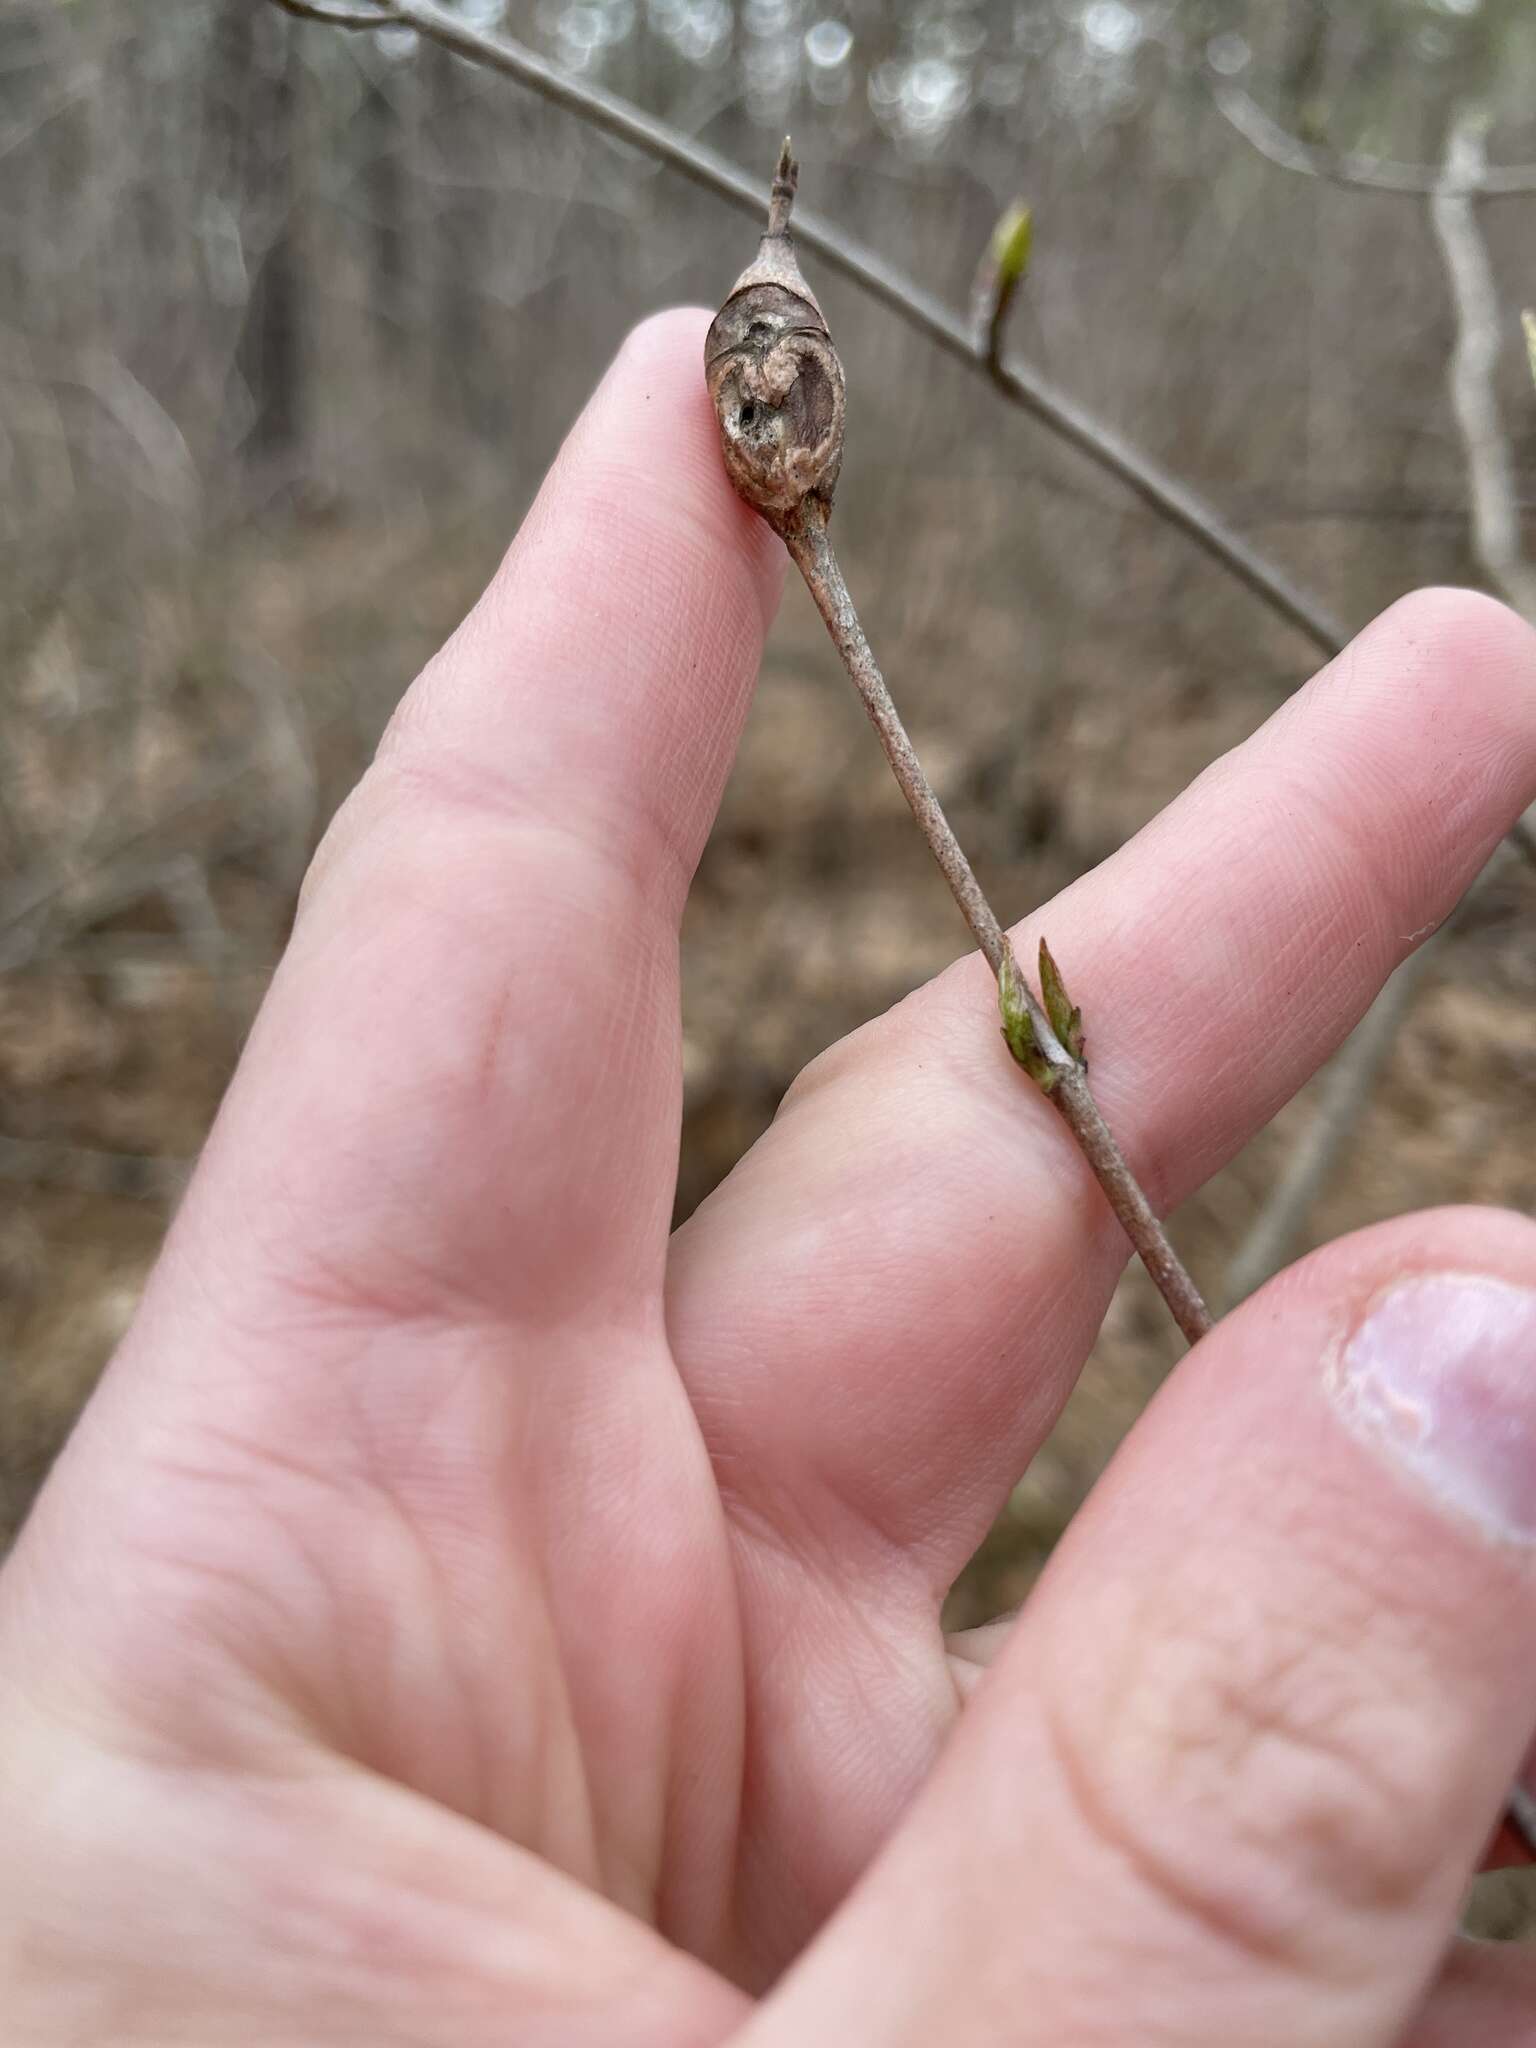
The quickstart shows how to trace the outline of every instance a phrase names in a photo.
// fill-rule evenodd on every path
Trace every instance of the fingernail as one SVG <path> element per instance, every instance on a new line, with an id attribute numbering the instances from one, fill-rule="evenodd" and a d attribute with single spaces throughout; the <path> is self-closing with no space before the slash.
<path id="1" fill-rule="evenodd" d="M 1496 1540 L 1536 1545 L 1536 1292 L 1480 1275 L 1434 1274 L 1404 1282 L 1377 1300 L 1348 1341 L 1330 1373 L 1330 1391 L 1353 1432 L 1390 1455 L 1439 1501 L 1473 1519 Z"/>

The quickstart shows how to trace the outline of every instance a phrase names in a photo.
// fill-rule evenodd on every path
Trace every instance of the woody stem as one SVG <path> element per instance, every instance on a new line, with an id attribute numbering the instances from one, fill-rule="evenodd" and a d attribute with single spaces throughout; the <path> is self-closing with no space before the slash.
<path id="1" fill-rule="evenodd" d="M 814 493 L 780 524 L 780 530 L 866 710 L 896 780 L 965 920 L 1005 995 L 1022 1005 L 1050 1078 L 1043 1085 L 1063 1117 L 1111 1207 L 1188 1342 L 1194 1343 L 1211 1328 L 1213 1319 L 1119 1147 L 1090 1090 L 1084 1068 L 1062 1042 L 1019 969 L 1009 937 L 989 903 L 925 773 L 869 646 L 830 542 L 825 504 Z"/>

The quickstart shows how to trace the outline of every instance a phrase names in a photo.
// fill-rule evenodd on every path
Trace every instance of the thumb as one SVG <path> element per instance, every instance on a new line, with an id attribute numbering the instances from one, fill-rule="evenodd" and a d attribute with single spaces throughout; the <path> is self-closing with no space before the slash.
<path id="1" fill-rule="evenodd" d="M 1264 1290 L 1203 1341 L 1170 1380 L 1087 1505 L 964 1715 L 949 1749 L 906 1822 L 835 1921 L 741 2036 L 756 2048 L 859 2040 L 873 2048 L 961 2038 L 974 2048 L 1131 2040 L 1205 2048 L 1363 2048 L 1402 2041 L 1413 2017 L 1435 2039 L 1435 1980 L 1459 1907 L 1536 1720 L 1536 1227 L 1502 1213 L 1466 1211 L 1401 1220 L 1327 1248 Z"/>

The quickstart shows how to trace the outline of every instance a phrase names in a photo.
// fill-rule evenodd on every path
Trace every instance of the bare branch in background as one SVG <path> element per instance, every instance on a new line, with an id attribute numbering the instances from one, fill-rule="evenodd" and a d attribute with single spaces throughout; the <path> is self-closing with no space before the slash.
<path id="1" fill-rule="evenodd" d="M 1295 1146 L 1229 1266 L 1223 1291 L 1226 1310 L 1236 1306 L 1287 1265 L 1295 1254 L 1311 1212 L 1328 1185 L 1365 1112 L 1427 972 L 1440 952 L 1447 924 L 1398 967 L 1366 1015 L 1329 1065 L 1310 1125 Z"/>
<path id="2" fill-rule="evenodd" d="M 314 743 L 302 693 L 281 663 L 254 654 L 236 666 L 236 676 L 248 696 L 259 730 L 252 752 L 253 762 L 266 758 L 269 806 L 264 825 L 275 876 L 283 893 L 296 897 L 322 826 L 320 783 Z"/>
<path id="3" fill-rule="evenodd" d="M 0 1134 L 0 1180 L 81 1193 L 140 1199 L 170 1200 L 179 1196 L 190 1174 L 193 1162 L 157 1156 L 124 1153 L 46 1140 L 21 1139 Z"/>
<path id="4" fill-rule="evenodd" d="M 162 405 L 118 356 L 101 347 L 82 350 L 77 361 L 61 371 L 60 382 L 71 381 L 89 393 L 137 448 L 166 511 L 188 518 L 200 508 L 202 486 L 195 460 L 179 427 Z"/>
<path id="5" fill-rule="evenodd" d="M 234 946 L 217 909 L 205 864 L 189 851 L 172 856 L 159 880 L 159 893 L 170 912 L 190 956 L 212 976 L 221 977 Z"/>
<path id="6" fill-rule="evenodd" d="M 1347 637 L 1342 626 L 1283 570 L 1250 544 L 1201 499 L 1029 366 L 1016 359 L 994 365 L 967 321 L 914 281 L 835 227 L 812 216 L 797 217 L 797 240 L 914 329 L 988 379 L 1004 397 L 1123 484 L 1161 517 L 1178 528 L 1271 609 L 1326 654 L 1336 653 Z M 408 27 L 466 59 L 509 76 L 601 131 L 646 153 L 755 218 L 762 211 L 759 183 L 736 165 L 621 98 L 578 80 L 508 37 L 481 32 L 429 0 L 381 0 L 376 10 L 326 8 L 321 0 L 273 0 L 288 13 L 346 28 Z"/>
<path id="7" fill-rule="evenodd" d="M 1451 399 L 1466 458 L 1470 490 L 1472 547 L 1478 563 L 1502 595 L 1531 622 L 1536 625 L 1536 569 L 1523 551 L 1513 460 L 1497 400 L 1496 377 L 1504 336 L 1499 297 L 1486 245 L 1476 217 L 1474 197 L 1483 160 L 1482 125 L 1477 115 L 1465 114 L 1453 125 L 1442 182 L 1431 202 L 1432 222 L 1445 264 L 1456 320 L 1457 338 L 1448 375 Z"/>
<path id="8" fill-rule="evenodd" d="M 1459 339 L 1451 370 L 1452 397 L 1466 450 L 1471 481 L 1474 550 L 1482 567 L 1503 597 L 1536 623 L 1536 577 L 1521 551 L 1518 497 L 1493 388 L 1499 345 L 1497 291 L 1475 215 L 1475 201 L 1536 192 L 1536 166 L 1487 167 L 1480 124 L 1468 119 L 1455 125 L 1446 161 L 1440 170 L 1327 151 L 1305 143 L 1274 122 L 1243 89 L 1226 80 L 1211 81 L 1217 109 L 1255 149 L 1277 165 L 1348 189 L 1428 196 L 1456 302 Z M 1536 867 L 1536 814 L 1529 813 L 1512 827 L 1508 838 L 1531 866 Z M 1536 378 L 1536 340 L 1526 330 Z"/>
<path id="9" fill-rule="evenodd" d="M 381 7 L 328 6 L 321 0 L 276 0 L 276 4 L 284 11 L 295 17 L 341 28 L 363 30 L 390 26 L 395 18 L 387 4 Z"/>
<path id="10" fill-rule="evenodd" d="M 1456 318 L 1456 341 L 1448 373 L 1452 402 L 1467 461 L 1474 555 L 1491 582 L 1510 603 L 1536 624 L 1536 570 L 1523 552 L 1514 467 L 1494 388 L 1504 329 L 1496 284 L 1475 211 L 1483 164 L 1483 125 L 1470 111 L 1454 122 L 1444 171 L 1430 203 L 1434 229 L 1446 266 Z M 1400 967 L 1332 1065 L 1313 1119 L 1229 1268 L 1225 1293 L 1229 1305 L 1242 1300 L 1289 1261 L 1309 1216 L 1364 1112 L 1446 928 Z M 1525 854 L 1531 852 L 1530 814 L 1510 836 Z M 1464 903 L 1482 888 L 1485 874 Z"/>
<path id="11" fill-rule="evenodd" d="M 1395 162 L 1353 152 L 1336 152 L 1302 141 L 1269 116 L 1244 89 L 1225 79 L 1212 79 L 1211 92 L 1218 110 L 1246 141 L 1271 163 L 1346 189 L 1430 197 L 1445 187 L 1446 171 L 1430 166 Z M 1486 198 L 1536 194 L 1536 165 L 1517 165 L 1489 168 L 1483 164 L 1476 172 L 1475 181 L 1461 188 Z"/>
<path id="12" fill-rule="evenodd" d="M 1392 975 L 1365 1016 L 1326 1069 L 1313 1119 L 1292 1153 L 1226 1271 L 1223 1314 L 1253 1293 L 1294 1258 L 1309 1218 L 1360 1123 L 1431 968 L 1437 964 L 1446 943 L 1494 878 L 1507 871 L 1514 854 L 1507 839 L 1444 923 Z"/>
<path id="13" fill-rule="evenodd" d="M 192 782 L 185 791 L 148 822 L 105 844 L 77 846 L 18 877 L 0 895 L 0 973 L 9 972 L 63 946 L 78 932 L 147 895 L 161 893 L 179 855 L 153 850 L 172 830 L 206 807 L 222 806 L 222 800 L 257 779 L 262 764 L 252 755 L 244 755 Z M 270 827 L 267 818 L 245 819 L 237 804 L 233 818 L 220 821 L 222 849 L 261 840 Z"/>

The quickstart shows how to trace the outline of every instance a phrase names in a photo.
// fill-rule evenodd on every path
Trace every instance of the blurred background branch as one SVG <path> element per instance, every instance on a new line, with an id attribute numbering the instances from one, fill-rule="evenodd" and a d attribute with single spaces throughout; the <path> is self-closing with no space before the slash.
<path id="1" fill-rule="evenodd" d="M 1453 410 L 1465 452 L 1470 490 L 1473 551 L 1492 586 L 1536 626 L 1536 568 L 1524 551 L 1512 448 L 1502 420 L 1497 391 L 1498 365 L 1513 334 L 1513 324 L 1505 320 L 1489 254 L 1477 221 L 1475 194 L 1481 191 L 1485 166 L 1484 119 L 1476 110 L 1460 114 L 1452 126 L 1442 181 L 1432 197 L 1431 213 L 1455 308 L 1456 336 L 1449 373 Z"/>
<path id="2" fill-rule="evenodd" d="M 1444 263 L 1455 319 L 1455 341 L 1449 357 L 1448 389 L 1466 460 L 1473 552 L 1488 581 L 1513 607 L 1536 625 L 1536 569 L 1524 552 L 1512 446 L 1501 416 L 1496 383 L 1507 330 L 1489 255 L 1477 218 L 1476 205 L 1485 192 L 1484 114 L 1463 108 L 1452 121 L 1443 169 L 1431 190 L 1430 216 Z M 1229 1306 L 1243 1299 L 1290 1261 L 1311 1214 L 1348 1149 L 1450 928 L 1448 923 L 1401 966 L 1329 1069 L 1310 1125 L 1295 1147 L 1228 1269 L 1224 1298 Z M 1496 861 L 1457 914 L 1465 917 L 1500 872 Z M 1533 835 L 1530 813 L 1512 837 L 1527 852 Z M 1419 189 L 1398 183 L 1391 190 Z"/>
<path id="3" fill-rule="evenodd" d="M 1216 106 L 1238 133 L 1273 164 L 1351 190 L 1427 197 L 1453 190 L 1488 198 L 1536 195 L 1536 165 L 1488 166 L 1481 156 L 1465 158 L 1457 167 L 1453 185 L 1446 167 L 1399 163 L 1355 153 L 1337 154 L 1292 135 L 1270 117 L 1241 86 L 1217 77 L 1210 86 Z"/>
<path id="4" fill-rule="evenodd" d="M 996 390 L 1142 498 L 1325 653 L 1337 652 L 1346 633 L 1294 580 L 1245 541 L 1187 488 L 1025 363 L 999 359 L 1005 299 L 994 327 L 979 338 L 931 292 L 819 215 L 808 211 L 796 219 L 796 243 L 816 254 L 943 349 L 990 377 Z M 329 8 L 322 0 L 273 0 L 286 13 L 348 29 L 406 28 L 466 59 L 511 77 L 586 122 L 635 145 L 720 197 L 757 215 L 763 211 L 760 179 L 616 97 L 567 77 L 510 38 L 479 31 L 431 0 L 384 0 L 378 9 Z"/>
<path id="5" fill-rule="evenodd" d="M 1221 1302 L 1223 1312 L 1239 1304 L 1292 1261 L 1313 1211 L 1339 1169 L 1391 1056 L 1422 983 L 1435 963 L 1444 929 L 1427 940 L 1396 970 L 1367 1014 L 1331 1062 L 1308 1125 L 1286 1159 L 1227 1271 Z"/>

